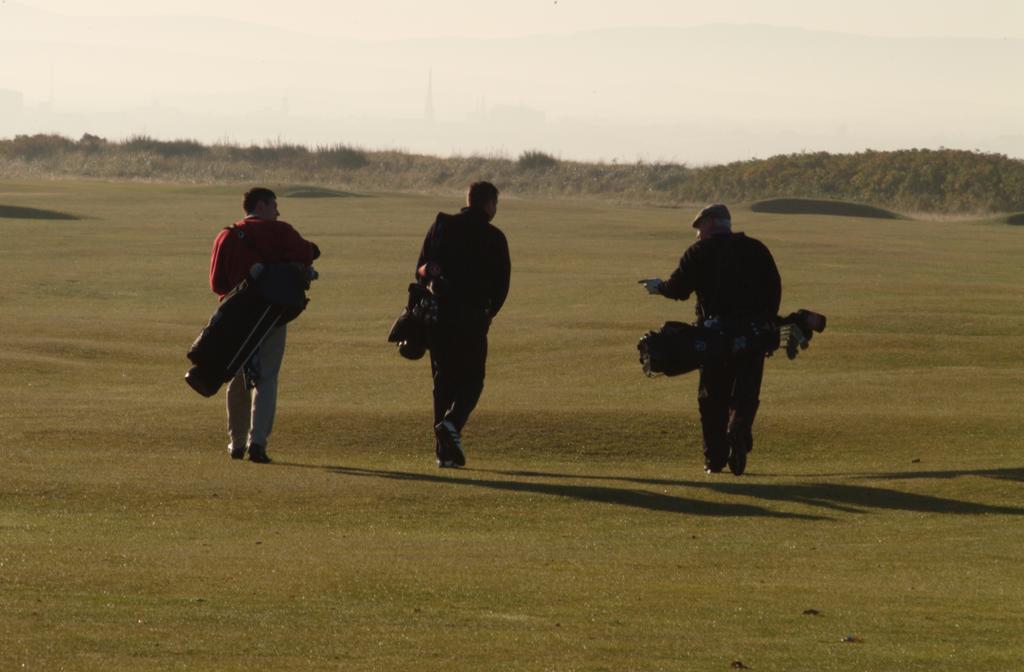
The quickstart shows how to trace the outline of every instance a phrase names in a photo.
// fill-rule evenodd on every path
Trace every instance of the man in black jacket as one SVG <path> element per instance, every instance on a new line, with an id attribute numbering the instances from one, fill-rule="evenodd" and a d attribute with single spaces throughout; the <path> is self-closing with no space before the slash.
<path id="1" fill-rule="evenodd" d="M 781 299 L 781 280 L 772 255 L 764 244 L 741 233 L 732 233 L 730 213 L 725 205 L 715 204 L 704 208 L 692 222 L 699 240 L 687 249 L 669 280 L 654 279 L 641 281 L 650 293 L 682 301 L 696 291 L 696 315 L 699 323 L 728 330 L 733 325 L 773 318 L 777 315 Z M 705 469 L 708 473 L 719 473 L 727 465 L 735 475 L 743 474 L 748 452 L 752 451 L 752 427 L 757 410 L 764 366 L 764 354 L 754 353 L 737 356 L 701 367 L 698 396 L 702 428 Z"/>
<path id="2" fill-rule="evenodd" d="M 432 286 L 439 303 L 439 318 L 437 324 L 431 327 L 428 337 L 433 383 L 435 450 L 439 468 L 465 466 L 465 456 L 461 442 L 461 433 L 482 392 L 487 354 L 487 335 L 491 322 L 501 309 L 509 292 L 510 262 L 507 241 L 502 231 L 490 223 L 497 211 L 498 189 L 490 182 L 475 182 L 469 188 L 466 207 L 454 215 L 440 213 L 426 235 L 417 264 L 416 279 Z"/>

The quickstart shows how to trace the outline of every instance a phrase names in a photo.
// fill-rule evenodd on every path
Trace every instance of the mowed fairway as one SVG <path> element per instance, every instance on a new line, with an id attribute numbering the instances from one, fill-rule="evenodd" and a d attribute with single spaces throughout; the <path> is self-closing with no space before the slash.
<path id="1" fill-rule="evenodd" d="M 692 237 L 691 211 L 503 198 L 496 221 L 510 239 L 513 290 L 493 329 L 485 394 L 464 435 L 469 468 L 440 471 L 433 465 L 429 364 L 402 360 L 384 338 L 402 303 L 422 237 L 437 210 L 458 208 L 459 197 L 280 198 L 281 215 L 324 250 L 308 311 L 290 328 L 270 466 L 228 460 L 223 397 L 202 399 L 184 384 L 185 352 L 216 304 L 206 280 L 211 239 L 237 216 L 243 188 L 88 182 L 0 183 L 0 204 L 77 213 L 79 221 L 0 218 L 0 670 L 728 670 L 741 664 L 753 670 L 1012 670 L 1024 664 L 1024 422 L 1021 411 L 1024 382 L 1024 228 L 980 222 L 905 221 L 755 214 L 736 206 L 735 225 L 771 246 L 784 279 L 783 309 L 811 308 L 828 314 L 830 327 L 795 361 L 769 359 L 748 475 L 702 473 L 695 375 L 648 380 L 637 363 L 636 339 L 668 319 L 691 320 L 693 305 L 647 296 L 636 279 L 669 274 Z"/>

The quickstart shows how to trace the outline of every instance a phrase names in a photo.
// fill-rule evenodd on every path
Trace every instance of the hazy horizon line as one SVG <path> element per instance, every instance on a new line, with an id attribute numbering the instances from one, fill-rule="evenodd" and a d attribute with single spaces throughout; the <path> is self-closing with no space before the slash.
<path id="1" fill-rule="evenodd" d="M 1024 35 L 1011 35 L 998 37 L 978 35 L 945 35 L 937 34 L 915 35 L 897 35 L 825 28 L 811 28 L 787 22 L 781 23 L 772 23 L 761 21 L 703 21 L 689 24 L 677 23 L 670 24 L 636 23 L 622 25 L 575 29 L 517 33 L 508 35 L 479 36 L 459 33 L 412 35 L 394 38 L 368 38 L 349 35 L 342 35 L 347 40 L 369 44 L 382 44 L 404 42 L 428 42 L 454 39 L 476 41 L 499 41 L 532 38 L 559 37 L 607 32 L 617 32 L 634 30 L 647 31 L 692 30 L 715 27 L 754 27 L 795 31 L 823 35 L 837 35 L 886 40 L 912 40 L 919 41 L 940 40 L 997 42 L 1010 40 L 1024 41 Z M 320 32 L 280 26 L 244 18 L 200 14 L 192 12 L 174 13 L 155 15 L 122 12 L 114 13 L 74 13 L 29 5 L 13 0 L 4 0 L 8 7 L 15 6 L 37 13 L 74 19 L 95 18 L 113 18 L 146 20 L 189 19 L 249 25 L 295 35 L 321 36 Z"/>

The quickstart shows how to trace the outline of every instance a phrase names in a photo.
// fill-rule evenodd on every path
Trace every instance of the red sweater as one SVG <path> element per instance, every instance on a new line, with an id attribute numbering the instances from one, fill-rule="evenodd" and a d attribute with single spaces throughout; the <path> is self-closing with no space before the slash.
<path id="1" fill-rule="evenodd" d="M 318 249 L 314 244 L 306 240 L 288 223 L 278 220 L 263 220 L 250 216 L 234 224 L 245 233 L 249 242 L 239 238 L 235 229 L 223 229 L 214 240 L 211 256 L 210 277 L 210 288 L 222 298 L 245 278 L 253 264 L 259 262 L 266 264 L 286 262 L 299 262 L 309 266 L 318 255 Z"/>

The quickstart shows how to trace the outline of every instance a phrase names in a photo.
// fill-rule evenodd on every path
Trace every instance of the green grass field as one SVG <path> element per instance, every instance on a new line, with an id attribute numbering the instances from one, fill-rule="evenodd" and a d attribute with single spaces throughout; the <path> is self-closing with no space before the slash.
<path id="1" fill-rule="evenodd" d="M 437 210 L 458 208 L 458 199 L 384 195 L 338 198 L 281 198 L 282 215 L 324 250 L 309 309 L 290 329 L 270 466 L 228 460 L 223 396 L 203 400 L 184 384 L 185 352 L 216 304 L 206 281 L 212 237 L 237 216 L 242 188 L 94 182 L 0 182 L 0 205 L 73 214 L 77 220 L 0 218 L 0 670 L 727 670 L 744 666 L 756 671 L 1010 670 L 1024 667 L 1024 456 L 1022 449 L 1024 230 L 1003 224 L 755 214 L 737 205 L 735 225 L 771 246 L 784 279 L 783 311 L 806 307 L 828 314 L 829 327 L 798 360 L 769 359 L 748 475 L 702 473 L 695 377 L 645 379 L 636 360 L 635 341 L 667 319 L 691 319 L 692 305 L 647 296 L 635 280 L 669 273 L 692 238 L 691 210 L 619 208 L 604 204 L 504 199 L 496 221 L 510 239 L 514 282 L 507 306 L 492 328 L 488 377 L 483 399 L 464 435 L 469 469 L 440 471 L 433 465 L 429 364 L 402 360 L 384 338 L 401 305 L 423 234 Z"/>

